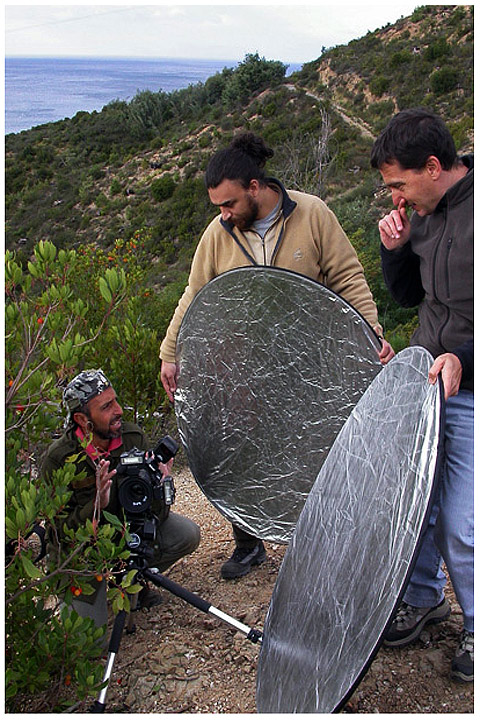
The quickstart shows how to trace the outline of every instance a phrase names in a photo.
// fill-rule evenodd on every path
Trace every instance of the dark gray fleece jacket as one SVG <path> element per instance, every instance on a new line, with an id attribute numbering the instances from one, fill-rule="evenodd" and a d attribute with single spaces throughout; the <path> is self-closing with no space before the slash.
<path id="1" fill-rule="evenodd" d="M 463 370 L 461 388 L 473 390 L 473 201 L 473 154 L 461 158 L 469 172 L 445 193 L 432 214 L 421 218 L 414 212 L 411 219 L 411 235 L 408 243 L 399 251 L 389 251 L 381 245 L 382 268 L 387 287 L 396 301 L 403 306 L 412 307 L 419 304 L 419 326 L 412 336 L 410 344 L 423 346 L 435 357 L 446 352 L 452 352 L 459 357 Z"/>

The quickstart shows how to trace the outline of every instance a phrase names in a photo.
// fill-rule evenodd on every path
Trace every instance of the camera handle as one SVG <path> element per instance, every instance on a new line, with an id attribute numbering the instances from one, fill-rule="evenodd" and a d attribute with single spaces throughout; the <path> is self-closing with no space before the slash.
<path id="1" fill-rule="evenodd" d="M 149 580 L 158 587 L 162 587 L 202 611 L 218 618 L 246 636 L 252 643 L 262 643 L 262 632 L 244 624 L 215 607 L 199 596 L 193 593 L 161 574 L 152 572 L 148 567 L 138 571 L 137 577 Z M 106 695 L 116 656 L 118 653 L 127 617 L 126 611 L 122 610 L 116 615 L 109 643 L 107 661 L 102 682 L 104 686 L 101 690 L 97 699 L 90 709 L 90 713 L 103 713 L 106 705 Z"/>

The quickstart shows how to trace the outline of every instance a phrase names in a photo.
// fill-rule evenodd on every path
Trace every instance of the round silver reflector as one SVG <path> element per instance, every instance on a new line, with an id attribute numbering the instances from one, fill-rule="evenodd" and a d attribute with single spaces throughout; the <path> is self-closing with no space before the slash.
<path id="1" fill-rule="evenodd" d="M 287 270 L 248 267 L 230 271 L 212 280 L 196 296 L 185 314 L 177 339 L 177 355 L 180 371 L 175 407 L 180 436 L 194 477 L 206 496 L 226 518 L 248 532 L 263 539 L 288 542 L 309 492 L 337 434 L 367 387 L 382 367 L 378 359 L 379 342 L 371 327 L 347 302 L 321 284 Z"/>
<path id="2" fill-rule="evenodd" d="M 428 383 L 428 369 L 434 360 L 424 348 L 412 347 L 400 352 L 373 381 L 339 433 L 313 487 L 299 519 L 280 570 L 265 623 L 257 680 L 257 707 L 260 713 L 329 713 L 340 709 L 366 671 L 378 648 L 409 576 L 424 524 L 428 519 L 435 481 L 441 422 L 441 389 Z"/>

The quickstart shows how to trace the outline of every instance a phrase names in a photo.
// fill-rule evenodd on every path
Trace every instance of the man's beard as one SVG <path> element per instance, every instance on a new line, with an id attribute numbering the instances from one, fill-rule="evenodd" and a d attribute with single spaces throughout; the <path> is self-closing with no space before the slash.
<path id="1" fill-rule="evenodd" d="M 258 218 L 258 202 L 254 199 L 247 195 L 248 206 L 248 210 L 237 218 L 234 222 L 236 227 L 237 227 L 241 230 L 249 229 Z"/>
<path id="2" fill-rule="evenodd" d="M 114 431 L 109 429 L 105 430 L 94 425 L 93 430 L 93 434 L 99 438 L 103 440 L 111 440 L 116 438 L 121 437 L 123 429 L 123 421 L 118 431 Z M 118 418 L 114 421 L 117 422 Z"/>

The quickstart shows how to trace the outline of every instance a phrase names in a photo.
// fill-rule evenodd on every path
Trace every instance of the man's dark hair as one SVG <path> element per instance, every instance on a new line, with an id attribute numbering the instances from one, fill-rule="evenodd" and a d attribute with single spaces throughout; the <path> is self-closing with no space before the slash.
<path id="1" fill-rule="evenodd" d="M 425 167 L 429 156 L 435 156 L 440 162 L 443 169 L 448 171 L 457 163 L 457 155 L 453 139 L 445 123 L 439 116 L 424 108 L 417 108 L 402 111 L 393 117 L 374 143 L 371 153 L 371 164 L 373 168 L 380 169 L 383 165 L 398 162 L 405 169 L 414 169 L 419 170 Z"/>
<path id="2" fill-rule="evenodd" d="M 244 188 L 248 187 L 252 179 L 258 180 L 261 185 L 266 185 L 265 173 L 263 169 L 267 160 L 275 155 L 273 150 L 267 147 L 263 139 L 251 133 L 244 133 L 234 138 L 228 147 L 217 152 L 210 160 L 205 173 L 205 181 L 207 188 L 216 188 L 225 179 L 239 182 Z"/>
<path id="3" fill-rule="evenodd" d="M 90 419 L 91 419 L 91 412 L 88 406 L 89 404 L 89 400 L 88 402 L 81 405 L 75 412 L 81 413 L 85 415 Z"/>

